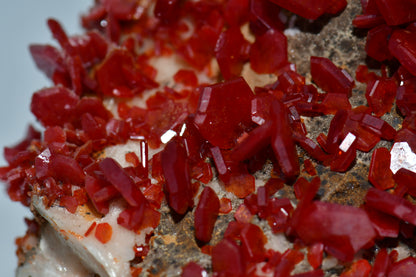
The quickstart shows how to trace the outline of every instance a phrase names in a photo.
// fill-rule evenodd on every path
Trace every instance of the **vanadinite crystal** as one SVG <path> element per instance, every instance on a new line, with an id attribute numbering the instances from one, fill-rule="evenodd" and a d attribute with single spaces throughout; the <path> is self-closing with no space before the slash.
<path id="1" fill-rule="evenodd" d="M 11 199 L 33 208 L 37 217 L 45 217 L 38 209 L 41 202 L 47 212 L 62 209 L 69 216 L 84 216 L 79 213 L 88 208 L 90 217 L 76 241 L 85 250 L 83 236 L 105 245 L 109 256 L 121 229 L 134 237 L 133 256 L 124 265 L 127 275 L 138 276 L 142 274 L 161 275 L 173 272 L 182 276 L 325 276 L 334 272 L 340 276 L 413 276 L 416 269 L 414 248 L 406 255 L 395 250 L 396 246 L 413 247 L 416 216 L 416 1 L 412 0 L 329 0 L 240 0 L 219 1 L 162 0 L 150 1 L 104 0 L 95 2 L 93 8 L 81 18 L 86 34 L 69 37 L 57 20 L 49 19 L 47 24 L 58 46 L 36 44 L 29 47 L 35 64 L 52 81 L 52 86 L 33 93 L 30 109 L 45 129 L 40 133 L 31 126 L 21 143 L 3 149 L 8 166 L 0 168 L 0 179 L 8 183 L 7 191 Z M 337 36 L 339 49 L 326 49 Z M 30 224 L 27 236 L 40 232 Z M 19 252 L 25 253 L 24 238 L 19 241 Z M 360 5 L 363 14 L 352 15 Z M 309 49 L 307 53 L 296 53 L 296 49 Z M 331 259 L 336 260 L 336 266 L 328 268 Z M 359 57 L 361 65 L 347 56 Z M 352 20 L 354 31 L 344 21 Z"/>

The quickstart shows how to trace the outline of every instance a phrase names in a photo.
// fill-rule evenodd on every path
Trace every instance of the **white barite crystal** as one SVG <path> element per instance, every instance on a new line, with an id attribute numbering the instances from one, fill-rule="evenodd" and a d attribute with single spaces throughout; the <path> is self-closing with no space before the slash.
<path id="1" fill-rule="evenodd" d="M 75 214 L 69 213 L 66 209 L 58 206 L 54 206 L 49 208 L 45 207 L 41 198 L 33 196 L 32 201 L 33 205 L 37 212 L 49 223 L 53 230 L 63 243 L 63 248 L 67 248 L 68 252 L 72 252 L 81 262 L 88 271 L 96 273 L 103 277 L 107 277 L 130 276 L 130 262 L 134 257 L 134 246 L 144 244 L 145 242 L 145 235 L 152 230 L 144 230 L 139 234 L 130 231 L 117 224 L 117 217 L 124 208 L 122 202 L 115 202 L 111 204 L 109 213 L 102 218 L 94 216 L 91 211 L 80 211 L 79 208 Z M 92 232 L 88 237 L 83 236 L 94 220 L 97 224 L 105 222 L 111 225 L 113 233 L 110 241 L 104 244 L 97 240 Z M 42 250 L 42 255 L 50 256 Z"/>
<path id="2" fill-rule="evenodd" d="M 344 152 L 347 152 L 348 150 L 354 142 L 356 140 L 356 136 L 349 132 L 340 145 L 339 148 L 341 150 Z"/>
<path id="3" fill-rule="evenodd" d="M 396 142 L 393 146 L 390 152 L 391 156 L 390 168 L 394 175 L 398 171 L 399 169 L 404 168 L 411 171 L 416 173 L 416 155 L 411 149 L 407 142 Z"/>
<path id="4" fill-rule="evenodd" d="M 83 266 L 79 258 L 70 248 L 66 246 L 66 242 L 48 223 L 42 226 L 41 237 L 38 248 L 34 249 L 36 252 L 30 257 L 28 257 L 28 261 L 17 269 L 16 273 L 16 277 L 57 277 L 55 276 L 64 277 L 90 277 L 94 275 Z"/>

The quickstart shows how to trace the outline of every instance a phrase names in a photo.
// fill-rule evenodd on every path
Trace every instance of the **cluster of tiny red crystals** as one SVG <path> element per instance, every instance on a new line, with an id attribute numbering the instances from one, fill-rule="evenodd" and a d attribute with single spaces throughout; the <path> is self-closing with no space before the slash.
<path id="1" fill-rule="evenodd" d="M 355 83 L 352 77 L 326 57 L 311 57 L 311 73 L 313 84 L 308 84 L 288 60 L 285 26 L 278 16 L 282 8 L 313 21 L 323 15 L 337 16 L 348 4 L 345 0 L 288 1 L 278 0 L 181 1 L 177 0 L 156 0 L 152 14 L 138 5 L 140 1 L 101 0 L 81 19 L 87 33 L 77 36 L 68 36 L 56 20 L 50 19 L 47 24 L 61 48 L 45 45 L 31 45 L 30 50 L 36 64 L 52 81 L 54 86 L 34 92 L 30 109 L 45 128 L 43 135 L 30 126 L 24 141 L 3 151 L 9 166 L 0 168 L 0 178 L 8 183 L 8 193 L 11 199 L 29 205 L 33 194 L 44 196 L 47 207 L 57 203 L 73 214 L 81 204 L 91 203 L 99 213 L 106 215 L 113 200 L 124 199 L 126 206 L 117 219 L 121 226 L 137 232 L 147 227 L 157 227 L 160 219 L 159 209 L 165 199 L 173 213 L 183 215 L 195 208 L 195 237 L 202 245 L 202 252 L 212 255 L 212 270 L 216 276 L 257 276 L 256 270 L 274 272 L 274 276 L 289 276 L 297 264 L 304 260 L 304 248 L 312 271 L 295 276 L 324 276 L 321 266 L 324 255 L 333 255 L 348 266 L 341 276 L 402 276 L 402 272 L 416 272 L 416 259 L 411 257 L 397 261 L 397 252 L 380 248 L 372 265 L 366 260 L 352 260 L 358 251 L 369 248 L 385 238 L 410 237 L 416 224 L 416 206 L 406 199 L 406 195 L 416 196 L 416 173 L 403 169 L 394 174 L 390 170 L 390 151 L 386 148 L 378 148 L 373 153 L 368 179 L 375 186 L 367 192 L 364 206 L 359 208 L 315 200 L 321 181 L 311 159 L 337 172 L 345 172 L 353 166 L 357 151 L 370 152 L 380 140 L 399 142 L 405 140 L 416 153 L 416 24 L 416 3 L 410 0 L 361 0 L 363 12 L 352 21 L 355 27 L 368 29 L 366 49 L 368 56 L 377 61 L 395 64 L 397 69 L 388 75 L 383 69 L 380 77 L 363 65 L 356 69 L 356 81 L 367 84 L 366 98 L 368 105 L 351 108 L 350 99 Z M 148 160 L 146 155 L 126 154 L 125 158 L 132 166 L 123 168 L 112 158 L 99 158 L 98 153 L 109 146 L 136 140 L 140 143 L 140 153 L 162 146 L 161 136 L 170 130 L 178 134 L 165 145 L 163 150 Z M 225 190 L 243 199 L 220 242 L 214 246 L 209 244 L 217 217 L 232 210 L 231 200 L 219 197 L 209 185 L 215 173 Z M 150 64 L 151 58 L 169 56 L 176 53 L 191 69 L 181 69 L 172 78 L 184 88 L 161 87 L 155 80 L 157 72 Z M 267 240 L 261 228 L 251 222 L 255 216 L 269 224 L 273 233 L 284 233 L 295 242 L 293 248 L 282 253 L 264 248 Z M 321 133 L 315 141 L 310 138 L 300 116 L 311 117 L 334 114 L 327 134 Z M 276 74 L 277 82 L 253 90 L 240 75 L 247 62 L 256 73 Z M 217 60 L 223 81 L 213 84 L 199 84 L 197 76 L 201 72 L 213 74 L 211 59 Z M 254 173 L 262 168 L 267 160 L 273 163 L 272 177 L 256 191 Z M 84 235 L 88 236 L 95 229 L 96 238 L 104 243 L 111 239 L 111 225 L 93 223 Z M 394 104 L 404 119 L 403 128 L 397 131 L 380 117 L 390 112 Z M 289 199 L 273 197 L 286 184 L 293 185 L 298 204 L 295 208 Z M 158 90 L 146 101 L 146 108 L 130 105 L 129 100 L 150 89 Z M 184 267 L 182 276 L 204 276 L 206 270 L 192 261 Z M 106 109 L 102 100 L 109 97 L 117 99 L 117 117 Z M 243 35 L 240 27 L 247 23 L 255 40 L 252 44 Z M 310 158 L 301 163 L 295 145 L 303 149 Z M 154 44 L 154 48 L 138 53 L 135 49 L 143 47 L 149 38 Z M 310 178 L 297 177 L 302 169 Z M 200 198 L 193 201 L 202 186 Z M 142 270 L 134 268 L 136 276 Z"/>

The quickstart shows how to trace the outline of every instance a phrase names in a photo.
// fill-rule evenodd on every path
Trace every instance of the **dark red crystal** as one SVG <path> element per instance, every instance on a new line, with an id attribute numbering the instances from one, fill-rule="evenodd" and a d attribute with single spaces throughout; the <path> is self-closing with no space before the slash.
<path id="1" fill-rule="evenodd" d="M 371 29 L 368 33 L 366 45 L 366 51 L 368 55 L 378 61 L 391 60 L 393 57 L 388 48 L 389 40 L 391 35 L 393 31 L 393 28 L 384 24 Z"/>
<path id="2" fill-rule="evenodd" d="M 385 248 L 381 248 L 383 249 L 380 249 L 375 258 L 375 259 L 372 270 L 371 277 L 381 277 L 386 276 L 387 272 L 388 269 L 391 263 L 391 260 L 387 251 Z"/>
<path id="3" fill-rule="evenodd" d="M 272 107 L 273 132 L 271 139 L 271 144 L 275 155 L 281 170 L 287 180 L 291 180 L 298 176 L 300 171 L 298 157 L 295 146 L 294 141 L 292 138 L 292 133 L 287 114 L 287 111 L 284 105 L 279 101 L 274 101 Z"/>
<path id="4" fill-rule="evenodd" d="M 343 10 L 347 6 L 347 1 L 343 0 L 327 1 L 321 0 L 307 1 L 297 0 L 293 1 L 275 0 L 271 1 L 286 9 L 292 12 L 308 19 L 316 19 L 325 13 L 335 14 Z"/>
<path id="5" fill-rule="evenodd" d="M 365 96 L 369 105 L 376 116 L 381 116 L 391 111 L 397 90 L 397 86 L 394 80 L 390 79 L 382 79 L 380 80 L 370 81 L 367 87 Z"/>
<path id="6" fill-rule="evenodd" d="M 354 261 L 352 265 L 339 276 L 344 277 L 354 277 L 363 276 L 361 277 L 369 276 L 369 275 L 371 271 L 371 267 L 370 263 L 367 260 L 363 259 L 359 259 L 361 260 Z"/>
<path id="7" fill-rule="evenodd" d="M 382 190 L 386 190 L 390 188 L 394 187 L 395 183 L 393 179 L 393 174 L 390 169 L 390 153 L 388 149 L 384 148 L 378 148 L 374 150 L 372 155 L 369 172 L 368 176 L 368 180 L 377 188 Z"/>
<path id="8" fill-rule="evenodd" d="M 375 209 L 365 206 L 365 212 L 366 210 L 368 216 L 372 223 L 374 228 L 377 233 L 379 238 L 383 238 L 388 237 L 395 238 L 399 235 L 399 231 L 400 223 L 399 219 L 390 215 L 388 215 Z"/>
<path id="9" fill-rule="evenodd" d="M 232 80 L 202 88 L 197 111 L 194 121 L 201 135 L 211 143 L 216 146 L 227 149 L 232 147 L 243 130 L 241 126 L 247 126 L 251 124 L 250 112 L 251 102 L 253 94 L 250 88 L 244 79 L 240 77 Z"/>
<path id="10" fill-rule="evenodd" d="M 135 95 L 140 94 L 143 90 L 157 87 L 157 84 L 151 79 L 145 75 L 136 67 L 134 58 L 130 53 L 125 50 L 119 49 L 114 49 L 99 66 L 96 71 L 96 78 L 102 94 L 107 96 L 124 97 L 131 97 Z"/>
<path id="11" fill-rule="evenodd" d="M 385 213 L 391 215 L 415 225 L 416 225 L 416 219 L 415 215 L 416 207 L 412 203 L 405 199 L 399 196 L 391 194 L 387 192 L 373 188 L 370 188 L 365 197 L 366 204 L 375 209 Z"/>
<path id="12" fill-rule="evenodd" d="M 359 250 L 371 244 L 376 235 L 372 224 L 367 215 L 363 210 L 350 206 L 344 206 L 336 204 L 315 201 L 302 210 L 302 214 L 296 223 L 295 228 L 296 232 L 303 241 L 307 243 L 315 243 L 320 242 L 324 243 L 326 251 L 330 253 L 339 259 L 345 261 L 351 260 Z M 358 232 L 361 236 L 355 236 Z"/>
<path id="13" fill-rule="evenodd" d="M 32 112 L 41 123 L 45 126 L 52 126 L 54 125 L 61 126 L 65 123 L 71 122 L 74 118 L 75 114 L 75 109 L 79 101 L 79 97 L 72 91 L 60 86 L 55 87 L 43 89 L 33 94 L 30 108 Z"/>
<path id="14" fill-rule="evenodd" d="M 139 207 L 143 205 L 146 201 L 146 200 L 141 191 L 136 185 L 133 180 L 115 160 L 111 158 L 106 158 L 99 162 L 99 166 L 103 173 L 106 179 L 120 192 L 123 197 L 131 206 L 135 207 Z"/>
<path id="15" fill-rule="evenodd" d="M 413 257 L 407 257 L 397 262 L 392 264 L 390 268 L 387 276 L 392 277 L 410 277 L 416 270 L 416 259 Z"/>
<path id="16" fill-rule="evenodd" d="M 195 236 L 199 241 L 206 243 L 210 241 L 212 236 L 213 229 L 218 216 L 220 206 L 220 202 L 217 195 L 214 190 L 209 187 L 205 187 L 201 194 L 200 199 L 195 210 L 194 216 Z"/>
<path id="17" fill-rule="evenodd" d="M 167 24 L 171 24 L 175 22 L 179 17 L 181 6 L 181 1 L 177 0 L 157 0 L 154 9 L 154 14 L 156 18 L 160 19 L 163 23 Z"/>
<path id="18" fill-rule="evenodd" d="M 184 214 L 193 204 L 190 177 L 190 171 L 185 149 L 177 139 L 172 139 L 165 147 L 162 153 L 161 160 L 161 165 L 165 181 L 164 189 L 167 199 L 169 205 L 173 210 L 179 214 Z"/>
<path id="19" fill-rule="evenodd" d="M 416 20 L 416 13 L 414 12 L 416 9 L 416 4 L 414 1 L 402 0 L 377 0 L 377 7 L 384 19 L 388 25 L 398 25 Z"/>
<path id="20" fill-rule="evenodd" d="M 317 84 L 320 88 L 329 93 L 341 93 L 345 94 L 350 98 L 354 85 L 354 81 L 350 75 L 346 71 L 339 68 L 328 59 L 326 58 L 313 56 L 310 60 L 311 64 L 311 73 L 313 81 Z"/>
<path id="21" fill-rule="evenodd" d="M 240 76 L 244 63 L 248 60 L 248 56 L 250 49 L 250 44 L 245 39 L 241 33 L 240 28 L 236 27 L 233 27 L 221 33 L 216 44 L 215 51 L 215 55 L 222 75 L 224 79 L 228 80 Z"/>
<path id="22" fill-rule="evenodd" d="M 207 275 L 206 271 L 199 265 L 194 262 L 189 262 L 182 270 L 182 272 L 181 277 L 203 277 Z"/>
<path id="23" fill-rule="evenodd" d="M 406 68 L 410 73 L 416 76 L 416 38 L 414 33 L 403 29 L 399 29 L 394 31 L 390 38 L 389 43 L 389 49 L 391 53 L 394 57 L 398 59 L 402 66 Z M 411 3 L 411 0 L 406 2 Z"/>
<path id="24" fill-rule="evenodd" d="M 287 43 L 287 38 L 280 30 L 270 29 L 262 35 L 257 37 L 255 42 L 252 45 L 250 49 L 250 62 L 252 69 L 258 73 L 277 73 L 281 69 L 288 64 Z"/>
<path id="25" fill-rule="evenodd" d="M 245 270 L 245 263 L 241 251 L 240 246 L 235 242 L 229 239 L 222 239 L 218 244 L 213 247 L 212 252 L 212 267 L 213 271 L 224 276 L 244 276 Z"/>

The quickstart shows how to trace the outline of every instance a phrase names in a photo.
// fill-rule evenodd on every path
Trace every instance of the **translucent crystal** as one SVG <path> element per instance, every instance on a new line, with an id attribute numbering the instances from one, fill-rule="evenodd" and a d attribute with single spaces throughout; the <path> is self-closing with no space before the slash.
<path id="1" fill-rule="evenodd" d="M 390 153 L 391 153 L 391 160 L 390 167 L 391 171 L 395 174 L 400 168 L 404 168 L 409 170 L 413 172 L 416 172 L 416 155 L 411 149 L 408 143 L 406 142 L 398 142 L 393 145 L 393 146 Z"/>

